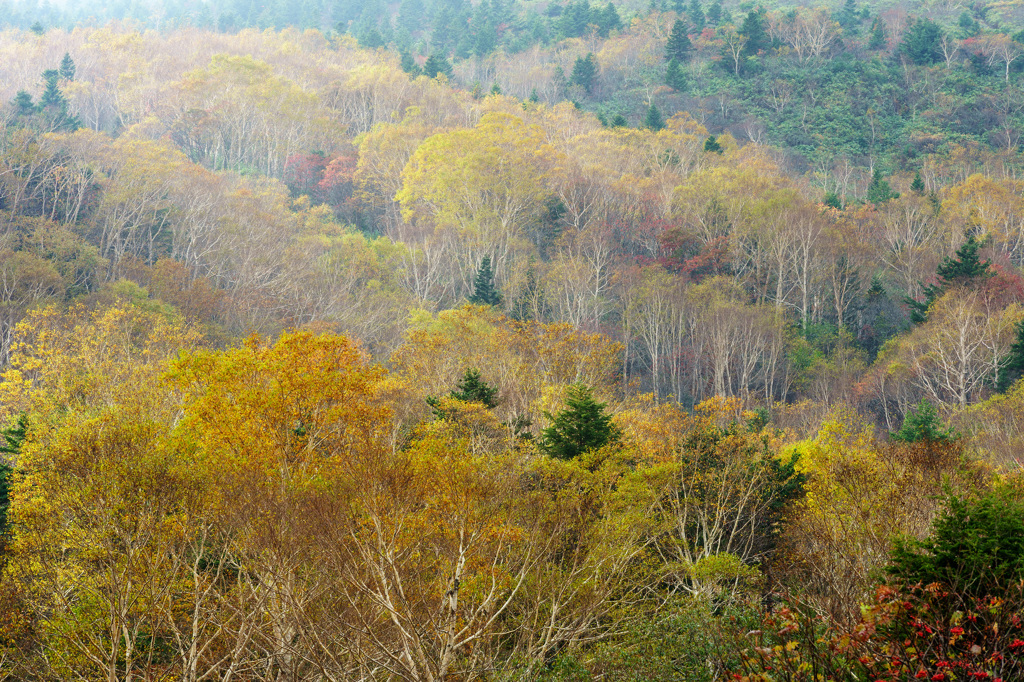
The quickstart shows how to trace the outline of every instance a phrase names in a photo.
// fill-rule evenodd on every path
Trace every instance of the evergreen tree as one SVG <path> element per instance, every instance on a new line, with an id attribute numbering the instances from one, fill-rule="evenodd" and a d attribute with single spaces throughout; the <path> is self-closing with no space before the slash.
<path id="1" fill-rule="evenodd" d="M 52 69 L 44 71 L 43 75 L 46 85 L 36 108 L 48 123 L 51 130 L 75 131 L 81 126 L 77 118 L 68 114 L 68 104 L 58 86 L 59 72 Z"/>
<path id="2" fill-rule="evenodd" d="M 962 39 L 965 39 L 976 36 L 980 31 L 980 26 L 979 22 L 972 18 L 967 11 L 963 11 L 959 17 L 958 22 L 959 34 Z M 1014 40 L 1021 41 L 1015 37 Z"/>
<path id="3" fill-rule="evenodd" d="M 610 1 L 603 10 L 601 10 L 597 19 L 598 32 L 601 37 L 608 37 L 611 31 L 620 29 L 622 26 L 622 21 L 614 4 Z"/>
<path id="4" fill-rule="evenodd" d="M 30 115 L 35 112 L 36 108 L 31 96 L 26 90 L 19 90 L 12 103 L 18 115 Z"/>
<path id="5" fill-rule="evenodd" d="M 402 70 L 414 78 L 420 75 L 422 71 L 415 61 L 411 53 L 404 50 L 400 54 L 401 66 Z"/>
<path id="6" fill-rule="evenodd" d="M 534 87 L 531 91 L 528 101 L 535 104 L 539 102 L 539 96 L 536 88 Z"/>
<path id="7" fill-rule="evenodd" d="M 501 305 L 502 299 L 501 295 L 495 287 L 493 281 L 494 277 L 491 264 L 491 259 L 489 255 L 485 255 L 482 260 L 477 272 L 474 282 L 474 292 L 468 299 L 470 303 L 480 305 L 497 306 Z"/>
<path id="8" fill-rule="evenodd" d="M 591 91 L 597 74 L 597 63 L 596 58 L 593 53 L 589 53 L 584 57 L 577 57 L 569 80 L 570 84 L 580 85 L 588 94 Z"/>
<path id="9" fill-rule="evenodd" d="M 66 52 L 62 59 L 58 70 L 61 78 L 68 81 L 73 81 L 75 76 L 76 67 L 69 53 Z"/>
<path id="10" fill-rule="evenodd" d="M 456 384 L 456 389 L 450 393 L 451 397 L 466 402 L 476 402 L 484 404 L 488 409 L 492 409 L 498 405 L 497 395 L 499 388 L 490 386 L 482 378 L 479 370 L 471 368 L 466 370 L 463 376 Z"/>
<path id="11" fill-rule="evenodd" d="M 66 102 L 59 88 L 58 84 L 59 72 L 51 69 L 43 72 L 43 78 L 46 84 L 38 105 L 40 110 L 50 107 L 58 107 Z"/>
<path id="12" fill-rule="evenodd" d="M 766 11 L 762 6 L 750 11 L 744 20 L 739 32 L 748 38 L 743 50 L 744 55 L 752 56 L 761 51 L 767 51 L 771 46 L 771 40 L 764 25 L 766 20 Z"/>
<path id="13" fill-rule="evenodd" d="M 497 82 L 494 82 L 490 91 L 490 95 L 502 95 L 502 90 L 500 86 Z"/>
<path id="14" fill-rule="evenodd" d="M 621 114 L 617 114 L 610 120 L 610 127 L 614 128 L 619 127 L 627 127 L 628 123 L 627 119 Z"/>
<path id="15" fill-rule="evenodd" d="M 468 403 L 481 403 L 488 409 L 492 409 L 498 405 L 497 395 L 499 388 L 490 386 L 482 377 L 480 371 L 474 368 L 468 368 L 456 384 L 456 388 L 449 393 L 450 398 Z M 441 400 L 433 396 L 428 396 L 425 401 L 432 409 L 436 418 L 443 419 L 447 417 L 447 413 L 441 406 Z"/>
<path id="16" fill-rule="evenodd" d="M 954 257 L 946 257 L 936 270 L 938 284 L 929 284 L 924 289 L 925 298 L 922 302 L 911 298 L 904 299 L 911 311 L 911 321 L 917 324 L 923 323 L 927 318 L 927 311 L 933 302 L 939 298 L 950 288 L 956 286 L 970 286 L 989 278 L 994 274 L 990 269 L 991 261 L 982 261 L 979 254 L 981 243 L 977 241 L 973 234 L 969 234 L 965 242 L 957 251 Z"/>
<path id="17" fill-rule="evenodd" d="M 42 23 L 37 21 L 31 25 L 29 30 L 37 36 L 41 36 L 45 34 L 46 30 Z"/>
<path id="18" fill-rule="evenodd" d="M 656 132 L 664 128 L 665 124 L 662 114 L 658 108 L 652 103 L 649 108 L 645 117 L 644 126 L 650 130 Z"/>
<path id="19" fill-rule="evenodd" d="M 864 306 L 860 313 L 861 325 L 857 332 L 857 341 L 868 354 L 869 359 L 873 361 L 882 346 L 887 340 L 900 332 L 907 325 L 908 317 L 906 311 L 888 295 L 879 277 L 875 276 L 865 296 Z"/>
<path id="20" fill-rule="evenodd" d="M 722 5 L 720 0 L 716 0 L 708 8 L 706 16 L 708 21 L 717 26 L 721 22 L 723 10 Z"/>
<path id="21" fill-rule="evenodd" d="M 947 510 L 933 523 L 931 535 L 923 541 L 903 540 L 897 542 L 886 571 L 904 585 L 929 585 L 937 582 L 942 587 L 929 607 L 933 610 L 939 607 L 943 598 L 952 598 L 951 609 L 960 610 L 970 600 L 1002 596 L 1024 580 L 1024 503 L 1011 487 L 1006 487 L 973 499 L 949 498 Z"/>
<path id="22" fill-rule="evenodd" d="M 950 442 L 960 437 L 953 431 L 945 427 L 934 405 L 926 399 L 922 399 L 917 405 L 911 408 L 905 416 L 900 431 L 889 434 L 893 441 L 911 444 L 920 443 L 927 445 Z"/>
<path id="23" fill-rule="evenodd" d="M 997 388 L 1000 392 L 1004 392 L 1024 375 L 1024 319 L 1015 326 L 1015 339 L 1009 350 L 1008 355 L 1001 360 L 997 382 Z"/>
<path id="24" fill-rule="evenodd" d="M 667 85 L 677 91 L 681 92 L 686 90 L 688 86 L 686 75 L 676 60 L 673 59 L 669 61 L 666 71 L 666 77 L 665 81 Z"/>
<path id="25" fill-rule="evenodd" d="M 867 201 L 873 203 L 884 203 L 899 196 L 893 193 L 889 184 L 883 177 L 879 169 L 875 167 L 867 192 Z"/>
<path id="26" fill-rule="evenodd" d="M 14 466 L 28 433 L 28 420 L 26 414 L 21 414 L 6 427 L 0 431 L 0 551 L 5 545 L 10 532 L 10 527 L 8 522 L 9 496 Z"/>
<path id="27" fill-rule="evenodd" d="M 982 244 L 970 233 L 965 242 L 956 252 L 955 257 L 946 257 L 938 267 L 936 272 L 943 288 L 947 289 L 952 286 L 969 284 L 977 280 L 987 279 L 994 274 L 990 268 L 991 262 L 987 260 L 982 261 L 979 252 Z"/>
<path id="28" fill-rule="evenodd" d="M 903 40 L 900 45 L 900 51 L 912 62 L 919 65 L 928 65 L 933 64 L 944 59 L 940 43 L 943 36 L 943 31 L 939 25 L 930 20 L 921 18 L 914 22 L 906 32 Z"/>
<path id="29" fill-rule="evenodd" d="M 701 33 L 706 25 L 706 18 L 699 0 L 691 0 L 688 8 L 687 13 L 696 33 Z"/>
<path id="30" fill-rule="evenodd" d="M 868 46 L 871 50 L 879 50 L 885 48 L 887 44 L 884 33 L 883 21 L 879 18 L 876 18 L 872 26 L 871 35 Z"/>
<path id="31" fill-rule="evenodd" d="M 591 390 L 582 384 L 574 384 L 567 389 L 566 407 L 554 417 L 546 413 L 551 425 L 542 432 L 541 449 L 551 457 L 568 460 L 618 441 L 620 436 L 617 428 L 612 423 L 611 416 L 605 413 L 606 404 L 597 402 L 593 397 Z"/>
<path id="32" fill-rule="evenodd" d="M 919 195 L 923 194 L 925 190 L 925 186 L 922 178 L 919 171 L 916 171 L 914 178 L 911 185 L 911 190 Z"/>
<path id="33" fill-rule="evenodd" d="M 856 28 L 860 21 L 860 13 L 856 8 L 856 0 L 845 0 L 843 7 L 839 12 L 837 18 L 838 22 L 843 28 L 845 33 L 856 34 Z"/>
<path id="34" fill-rule="evenodd" d="M 682 20 L 677 19 L 674 23 L 666 45 L 666 61 L 671 61 L 684 62 L 688 59 L 693 47 L 691 42 L 687 34 L 687 28 L 685 24 Z"/>
<path id="35" fill-rule="evenodd" d="M 843 210 L 843 204 L 841 199 L 837 193 L 833 191 L 827 191 L 822 202 L 826 206 L 840 210 Z"/>
<path id="36" fill-rule="evenodd" d="M 444 75 L 449 80 L 453 78 L 453 69 L 447 57 L 441 54 L 433 53 L 427 59 L 423 67 L 423 74 L 432 79 L 440 75 Z"/>
<path id="37" fill-rule="evenodd" d="M 722 154 L 724 151 L 714 135 L 710 135 L 706 140 L 703 149 L 705 152 L 709 152 L 713 153 Z"/>

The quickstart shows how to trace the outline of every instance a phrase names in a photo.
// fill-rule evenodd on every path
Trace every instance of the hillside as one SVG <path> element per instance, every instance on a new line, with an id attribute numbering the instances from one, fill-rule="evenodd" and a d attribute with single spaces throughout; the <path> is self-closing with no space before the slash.
<path id="1" fill-rule="evenodd" d="M 1024 21 L 1013 3 L 972 6 L 679 4 L 437 3 L 363 3 L 0 5 L 0 297 L 0 451 L 4 452 L 0 671 L 11 679 L 663 680 L 780 679 L 909 679 L 1013 679 L 1021 668 L 1020 447 L 1024 439 L 1024 190 L 1020 149 Z M 993 543 L 949 549 L 968 522 Z"/>

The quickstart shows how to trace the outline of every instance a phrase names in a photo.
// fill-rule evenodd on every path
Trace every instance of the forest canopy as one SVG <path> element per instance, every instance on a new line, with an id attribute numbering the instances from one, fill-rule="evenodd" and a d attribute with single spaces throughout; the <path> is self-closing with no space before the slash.
<path id="1" fill-rule="evenodd" d="M 1024 666 L 1021 448 L 1024 438 L 1024 172 L 1023 18 L 1017 5 L 782 4 L 677 2 L 362 1 L 41 4 L 0 0 L 0 677 L 31 680 L 740 680 L 1018 679 Z"/>

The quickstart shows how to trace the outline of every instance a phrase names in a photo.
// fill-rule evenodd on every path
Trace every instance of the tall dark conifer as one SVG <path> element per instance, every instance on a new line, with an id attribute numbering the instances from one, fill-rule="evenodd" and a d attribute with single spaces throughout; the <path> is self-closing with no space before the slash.
<path id="1" fill-rule="evenodd" d="M 502 297 L 494 285 L 494 276 L 491 264 L 491 259 L 489 255 L 485 255 L 482 260 L 477 272 L 474 282 L 474 289 L 473 294 L 468 298 L 469 302 L 477 305 L 500 306 L 502 302 Z"/>

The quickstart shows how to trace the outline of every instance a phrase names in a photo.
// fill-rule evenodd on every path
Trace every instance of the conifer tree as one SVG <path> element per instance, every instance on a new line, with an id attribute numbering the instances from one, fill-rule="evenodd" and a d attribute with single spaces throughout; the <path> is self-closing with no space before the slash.
<path id="1" fill-rule="evenodd" d="M 451 397 L 466 402 L 476 402 L 484 404 L 489 410 L 497 406 L 498 402 L 497 398 L 498 388 L 490 386 L 482 378 L 478 369 L 468 368 L 462 378 L 457 382 L 456 389 L 450 393 Z"/>
<path id="2" fill-rule="evenodd" d="M 432 79 L 440 75 L 444 75 L 450 80 L 453 76 L 453 69 L 447 57 L 442 54 L 434 53 L 429 56 L 423 66 L 423 74 Z"/>
<path id="3" fill-rule="evenodd" d="M 991 262 L 987 260 L 982 261 L 979 254 L 980 244 L 973 234 L 969 234 L 966 241 L 956 252 L 954 257 L 946 257 L 936 270 L 939 284 L 929 284 L 924 288 L 925 298 L 923 302 L 910 298 L 904 299 L 911 311 L 911 320 L 919 325 L 927 319 L 927 309 L 951 287 L 975 285 L 979 280 L 986 280 L 994 274 L 990 268 Z"/>
<path id="4" fill-rule="evenodd" d="M 677 91 L 685 91 L 688 86 L 686 75 L 676 60 L 674 59 L 669 61 L 666 71 L 666 77 L 665 81 L 667 85 Z"/>
<path id="5" fill-rule="evenodd" d="M 879 169 L 875 167 L 867 192 L 867 201 L 873 203 L 884 203 L 899 196 L 893 193 L 889 184 L 883 177 Z"/>
<path id="6" fill-rule="evenodd" d="M 545 453 L 555 458 L 568 460 L 618 441 L 620 433 L 611 420 L 611 416 L 605 413 L 606 404 L 597 402 L 593 397 L 591 389 L 581 384 L 574 384 L 567 389 L 566 406 L 557 416 L 545 415 L 553 423 L 542 432 L 541 448 Z"/>
<path id="7" fill-rule="evenodd" d="M 923 443 L 927 445 L 947 442 L 958 439 L 957 434 L 950 429 L 945 428 L 933 404 L 926 399 L 922 399 L 917 405 L 911 408 L 905 416 L 901 429 L 897 432 L 890 434 L 892 440 L 905 443 Z"/>
<path id="8" fill-rule="evenodd" d="M 876 18 L 873 24 L 870 41 L 868 45 L 869 49 L 878 50 L 885 48 L 887 44 L 884 33 L 882 19 Z"/>
<path id="9" fill-rule="evenodd" d="M 1001 392 L 1005 392 L 1010 386 L 1024 375 L 1024 319 L 1015 326 L 1015 339 L 1009 350 L 1008 355 L 1001 360 L 997 382 L 997 389 Z"/>
<path id="10" fill-rule="evenodd" d="M 35 110 L 35 104 L 33 103 L 31 95 L 26 90 L 19 90 L 12 103 L 17 114 L 22 115 L 31 115 Z"/>
<path id="11" fill-rule="evenodd" d="M 659 109 L 652 103 L 649 108 L 645 117 L 644 126 L 652 131 L 657 132 L 665 127 L 665 123 L 662 115 Z"/>
<path id="12" fill-rule="evenodd" d="M 706 18 L 699 0 L 691 0 L 689 6 L 687 13 L 688 13 L 690 20 L 694 27 L 696 33 L 702 32 L 706 23 Z"/>
<path id="13" fill-rule="evenodd" d="M 470 303 L 480 305 L 497 306 L 501 305 L 502 299 L 501 295 L 495 287 L 493 281 L 494 277 L 491 264 L 491 259 L 489 255 L 485 255 L 482 260 L 477 272 L 474 282 L 474 292 L 468 299 Z"/>
<path id="14" fill-rule="evenodd" d="M 43 78 L 46 84 L 43 92 L 40 98 L 38 106 L 40 110 L 52 107 L 58 107 L 65 103 L 64 98 L 58 86 L 59 71 L 51 69 L 43 72 Z"/>
<path id="15" fill-rule="evenodd" d="M 674 24 L 666 45 L 666 61 L 672 61 L 683 62 L 687 60 L 693 48 L 692 44 L 687 34 L 687 28 L 683 20 L 677 19 Z"/>
<path id="16" fill-rule="evenodd" d="M 419 76 L 422 72 L 422 71 L 415 61 L 412 54 L 408 50 L 403 50 L 400 54 L 400 59 L 401 69 L 406 73 L 413 77 Z"/>
<path id="17" fill-rule="evenodd" d="M 627 119 L 621 114 L 617 114 L 610 120 L 610 127 L 614 128 L 619 127 L 627 127 L 628 123 Z"/>
<path id="18" fill-rule="evenodd" d="M 68 81 L 73 81 L 75 76 L 76 67 L 69 53 L 66 52 L 62 59 L 58 70 L 61 78 Z"/>
<path id="19" fill-rule="evenodd" d="M 0 430 L 0 550 L 5 544 L 10 530 L 8 520 L 9 496 L 14 465 L 28 434 L 28 419 L 24 413 L 15 418 L 6 428 Z"/>
<path id="20" fill-rule="evenodd" d="M 919 195 L 923 194 L 925 190 L 925 186 L 922 178 L 919 171 L 916 171 L 914 178 L 911 185 L 911 190 Z"/>
<path id="21" fill-rule="evenodd" d="M 570 78 L 570 84 L 575 84 L 580 86 L 589 94 L 597 74 L 597 63 L 596 58 L 593 53 L 589 53 L 584 57 L 578 57 L 575 62 Z"/>
<path id="22" fill-rule="evenodd" d="M 483 404 L 485 408 L 492 409 L 498 405 L 497 395 L 499 388 L 491 386 L 483 379 L 478 369 L 468 368 L 456 384 L 456 388 L 449 392 L 449 397 L 462 402 Z M 441 405 L 441 400 L 433 396 L 428 396 L 425 401 L 432 409 L 437 419 L 445 419 L 448 415 Z"/>
<path id="23" fill-rule="evenodd" d="M 763 50 L 768 50 L 771 46 L 771 40 L 765 28 L 766 12 L 763 7 L 759 7 L 750 11 L 738 32 L 747 37 L 747 41 L 743 49 L 743 53 L 748 56 L 752 56 Z"/>
<path id="24" fill-rule="evenodd" d="M 714 135 L 710 135 L 706 140 L 703 149 L 706 152 L 710 152 L 720 154 L 724 151 L 720 144 Z"/>

